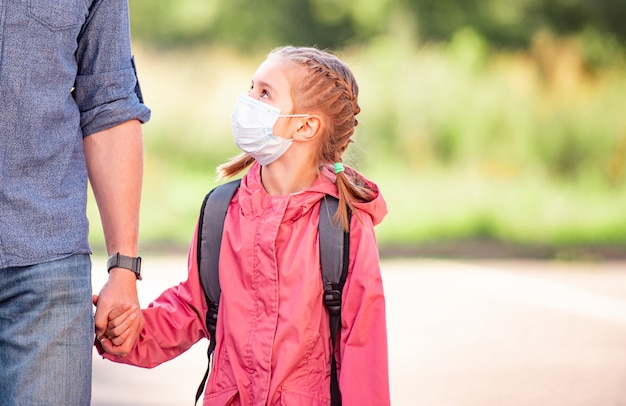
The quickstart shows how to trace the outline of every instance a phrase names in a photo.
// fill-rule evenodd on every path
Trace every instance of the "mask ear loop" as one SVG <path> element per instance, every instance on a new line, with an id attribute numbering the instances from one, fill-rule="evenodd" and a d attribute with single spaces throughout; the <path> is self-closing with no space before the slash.
<path id="1" fill-rule="evenodd" d="M 307 117 L 311 115 L 309 114 L 287 114 L 285 115 L 278 115 L 277 118 L 292 118 Z M 303 126 L 299 127 L 302 128 L 302 127 Z"/>

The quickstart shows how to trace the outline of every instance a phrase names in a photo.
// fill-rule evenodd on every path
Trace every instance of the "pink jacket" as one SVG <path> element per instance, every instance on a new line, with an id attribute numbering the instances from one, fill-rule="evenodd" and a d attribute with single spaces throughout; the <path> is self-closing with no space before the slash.
<path id="1" fill-rule="evenodd" d="M 330 405 L 330 359 L 331 345 L 328 316 L 322 298 L 323 289 L 319 262 L 318 229 L 320 199 L 327 193 L 336 195 L 335 175 L 326 169 L 306 192 L 285 196 L 269 196 L 260 182 L 260 167 L 255 164 L 245 176 L 231 204 L 226 218 L 220 258 L 220 281 L 222 290 L 217 328 L 214 360 L 204 396 L 204 405 Z M 385 405 L 390 404 L 389 389 L 385 303 L 379 265 L 378 249 L 373 228 L 388 212 L 381 194 L 371 202 L 358 204 L 352 219 L 349 272 L 343 292 L 341 334 L 338 365 L 339 383 L 344 406 Z M 207 305 L 199 280 L 196 256 L 195 232 L 188 256 L 188 279 L 179 285 L 168 289 L 144 310 L 145 326 L 131 353 L 126 358 L 103 354 L 109 360 L 150 368 L 176 357 L 202 338 L 209 338 L 205 324 Z"/>

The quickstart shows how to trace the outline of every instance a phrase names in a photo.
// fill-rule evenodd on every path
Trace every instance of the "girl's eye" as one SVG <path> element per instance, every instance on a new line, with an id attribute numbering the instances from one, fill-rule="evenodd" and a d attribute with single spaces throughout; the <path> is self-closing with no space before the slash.
<path id="1" fill-rule="evenodd" d="M 269 99 L 270 95 L 267 90 L 266 90 L 261 87 L 257 87 L 255 90 L 255 86 L 253 82 L 248 90 L 248 94 L 254 97 L 256 97 L 263 98 Z"/>

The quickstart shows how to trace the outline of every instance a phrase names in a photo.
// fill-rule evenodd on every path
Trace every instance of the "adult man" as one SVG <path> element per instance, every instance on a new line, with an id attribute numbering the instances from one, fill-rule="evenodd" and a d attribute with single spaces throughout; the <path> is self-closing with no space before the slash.
<path id="1" fill-rule="evenodd" d="M 109 255 L 120 254 L 111 260 L 109 278 L 102 290 L 95 320 L 97 331 L 104 331 L 108 314 L 113 307 L 126 303 L 137 304 L 135 261 L 124 257 L 137 257 L 138 218 L 142 173 L 142 139 L 140 123 L 149 120 L 150 111 L 142 102 L 131 57 L 127 0 L 0 0 L 0 405 L 89 405 L 91 393 L 91 357 L 94 334 L 86 198 L 89 177 L 99 208 Z M 138 318 L 132 334 L 137 335 L 144 322 Z"/>

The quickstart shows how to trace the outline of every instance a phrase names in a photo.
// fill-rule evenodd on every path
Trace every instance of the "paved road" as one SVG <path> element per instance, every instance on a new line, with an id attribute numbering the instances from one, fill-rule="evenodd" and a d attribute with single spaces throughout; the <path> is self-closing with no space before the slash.
<path id="1" fill-rule="evenodd" d="M 387 260 L 382 265 L 387 300 L 392 405 L 443 406 L 609 406 L 626 405 L 626 262 L 600 263 L 494 262 L 467 262 L 428 260 Z M 107 362 L 94 354 L 93 406 L 165 406 L 190 405 L 206 365 L 206 342 L 202 342 L 178 358 L 151 371 Z M 162 290 L 185 278 L 186 258 L 145 258 L 145 279 L 140 285 L 140 300 L 144 306 Z M 98 290 L 104 281 L 104 272 L 94 271 L 94 289 Z"/>

